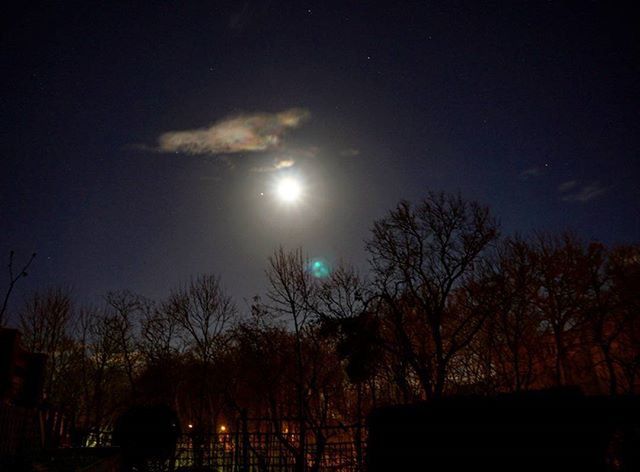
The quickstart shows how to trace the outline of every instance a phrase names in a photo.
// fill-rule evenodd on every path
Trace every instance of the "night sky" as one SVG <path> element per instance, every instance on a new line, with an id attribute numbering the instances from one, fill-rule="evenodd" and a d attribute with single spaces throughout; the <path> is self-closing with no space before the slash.
<path id="1" fill-rule="evenodd" d="M 20 261 L 38 253 L 29 275 L 16 289 L 14 305 L 34 289 L 68 285 L 80 302 L 98 302 L 105 291 L 125 288 L 150 297 L 160 297 L 192 275 L 216 272 L 242 308 L 250 297 L 264 291 L 266 260 L 277 246 L 303 247 L 308 255 L 335 263 L 341 258 L 366 268 L 363 244 L 373 223 L 402 198 L 416 201 L 430 190 L 456 192 L 490 206 L 506 234 L 572 229 L 585 239 L 612 244 L 640 241 L 640 64 L 639 17 L 615 2 L 576 2 L 572 7 L 556 2 L 368 2 L 315 2 L 165 2 L 133 6 L 120 2 L 51 2 L 2 13 L 1 138 L 0 217 L 3 225 L 0 252 L 5 259 L 12 248 Z M 289 205 L 275 198 L 274 185 L 283 176 L 298 179 L 304 195 Z"/>

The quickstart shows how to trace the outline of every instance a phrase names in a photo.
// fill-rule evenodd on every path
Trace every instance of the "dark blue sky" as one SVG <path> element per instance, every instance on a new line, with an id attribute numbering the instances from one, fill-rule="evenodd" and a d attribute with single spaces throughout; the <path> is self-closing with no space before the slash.
<path id="1" fill-rule="evenodd" d="M 226 287 L 240 301 L 263 290 L 267 256 L 279 245 L 304 247 L 310 257 L 343 258 L 364 266 L 363 242 L 373 221 L 403 198 L 417 200 L 429 190 L 459 191 L 490 206 L 506 233 L 572 229 L 584 238 L 612 244 L 640 241 L 640 74 L 639 17 L 629 8 L 607 2 L 577 2 L 573 7 L 554 2 L 391 2 L 370 7 L 361 2 L 196 2 L 166 2 L 129 6 L 93 2 L 32 4 L 17 11 L 3 11 L 0 135 L 3 169 L 0 185 L 1 255 L 13 248 L 22 259 L 38 251 L 30 276 L 18 288 L 15 303 L 32 290 L 52 285 L 70 285 L 81 301 L 96 301 L 108 289 L 126 288 L 156 298 L 192 275 L 208 272 L 220 273 Z M 225 155 L 160 152 L 157 139 L 166 132 L 201 129 L 233 117 L 267 116 L 295 108 L 310 113 L 310 117 L 279 135 L 280 143 L 263 152 L 247 151 Z M 306 194 L 301 204 L 286 208 L 271 199 L 270 185 L 280 172 L 255 172 L 287 157 L 297 162 L 288 170 L 304 180 Z"/>

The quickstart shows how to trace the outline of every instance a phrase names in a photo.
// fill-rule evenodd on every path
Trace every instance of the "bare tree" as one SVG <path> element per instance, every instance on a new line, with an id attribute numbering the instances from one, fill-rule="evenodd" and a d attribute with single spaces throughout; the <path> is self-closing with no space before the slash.
<path id="1" fill-rule="evenodd" d="M 118 348 L 124 369 L 126 373 L 133 394 L 135 395 L 135 376 L 140 366 L 141 361 L 138 350 L 138 338 L 137 331 L 145 302 L 142 298 L 127 291 L 113 291 L 106 294 L 105 299 L 110 314 L 107 321 L 110 327 L 109 335 L 113 337 L 113 345 Z"/>
<path id="2" fill-rule="evenodd" d="M 224 388 L 213 384 L 213 373 L 220 365 L 221 356 L 227 347 L 230 326 L 237 313 L 236 308 L 230 297 L 223 290 L 219 278 L 213 275 L 201 275 L 172 293 L 169 298 L 160 308 L 160 313 L 174 324 L 179 338 L 182 342 L 186 353 L 191 357 L 190 368 L 184 372 L 185 382 L 193 387 L 184 390 L 184 408 L 189 410 L 188 414 L 194 426 L 193 430 L 196 456 L 196 465 L 203 465 L 205 450 L 209 445 L 208 436 L 216 429 L 218 418 L 224 402 Z"/>
<path id="3" fill-rule="evenodd" d="M 364 423 L 365 389 L 369 384 L 371 397 L 370 407 L 375 401 L 374 383 L 369 383 L 379 369 L 379 364 L 382 360 L 379 320 L 369 308 L 374 298 L 365 282 L 353 267 L 341 263 L 320 287 L 318 313 L 323 323 L 323 327 L 335 341 L 335 349 L 340 359 L 346 359 L 346 374 L 355 388 L 356 399 L 355 410 L 350 416 L 356 423 L 354 442 L 356 448 L 357 462 L 361 467 L 364 459 L 362 427 Z"/>
<path id="4" fill-rule="evenodd" d="M 167 302 L 162 305 L 161 312 L 170 318 L 175 324 L 178 329 L 179 336 L 195 357 L 204 362 L 213 362 L 219 349 L 223 347 L 226 342 L 225 332 L 237 313 L 236 307 L 229 296 L 223 290 L 219 278 L 213 275 L 202 275 L 192 280 L 187 284 L 171 294 Z"/>
<path id="5" fill-rule="evenodd" d="M 483 260 L 483 255 L 498 235 L 497 225 L 486 208 L 474 202 L 441 193 L 431 193 L 421 203 L 414 207 L 406 201 L 401 202 L 387 217 L 375 222 L 372 237 L 367 244 L 374 275 L 375 288 L 391 316 L 403 359 L 414 370 L 426 397 L 441 396 L 446 386 L 448 366 L 453 356 L 470 342 L 481 326 L 483 320 L 473 312 L 465 317 L 456 312 L 451 302 L 454 290 L 475 273 Z M 428 361 L 419 353 L 410 333 L 406 331 L 405 320 L 411 311 L 424 327 L 429 343 L 423 347 L 428 350 Z"/>
<path id="6" fill-rule="evenodd" d="M 172 358 L 180 352 L 178 342 L 178 327 L 175 319 L 156 307 L 154 303 L 149 300 L 145 300 L 141 307 L 142 317 L 140 330 L 139 349 L 146 359 L 147 364 L 160 364 L 165 360 Z"/>
<path id="7" fill-rule="evenodd" d="M 9 278 L 9 282 L 0 311 L 0 327 L 4 326 L 6 312 L 11 294 L 17 282 L 28 275 L 28 269 L 36 256 L 34 252 L 29 259 L 19 271 L 15 272 L 14 263 L 14 258 L 15 254 L 14 251 L 10 251 L 9 258 L 9 262 L 7 266 Z"/>
<path id="8" fill-rule="evenodd" d="M 66 428 L 64 415 L 68 415 L 72 420 L 77 409 L 77 378 L 75 370 L 80 353 L 73 338 L 72 328 L 76 318 L 69 291 L 65 289 L 50 289 L 44 292 L 36 292 L 28 299 L 19 314 L 18 323 L 23 335 L 22 339 L 26 348 L 31 351 L 45 353 L 47 357 L 44 379 L 44 393 L 47 406 L 47 414 L 43 416 L 45 440 L 48 447 L 58 446 L 61 431 Z"/>
<path id="9" fill-rule="evenodd" d="M 269 287 L 266 295 L 268 300 L 268 309 L 275 314 L 285 317 L 293 326 L 295 340 L 296 388 L 299 441 L 296 459 L 296 471 L 301 472 L 306 469 L 305 448 L 307 419 L 306 408 L 305 368 L 303 354 L 303 337 L 316 311 L 315 306 L 316 302 L 317 288 L 307 268 L 307 262 L 299 248 L 288 253 L 281 246 L 269 259 L 269 266 L 267 270 L 267 276 Z"/>
<path id="10" fill-rule="evenodd" d="M 82 363 L 78 373 L 82 378 L 85 414 L 80 427 L 82 435 L 88 435 L 88 441 L 101 446 L 104 437 L 104 432 L 112 426 L 116 417 L 131 401 L 132 386 L 123 357 L 121 341 L 122 331 L 117 316 L 107 307 L 101 308 L 84 308 L 80 311 L 78 327 L 77 341 L 83 352 Z"/>
<path id="11" fill-rule="evenodd" d="M 69 331 L 73 318 L 72 302 L 69 291 L 64 289 L 50 289 L 43 293 L 34 293 L 27 301 L 19 314 L 19 327 L 23 334 L 23 342 L 28 350 L 47 354 L 47 371 L 45 383 L 45 390 L 51 395 L 55 387 L 57 379 L 63 370 L 68 357 L 69 337 Z"/>
<path id="12" fill-rule="evenodd" d="M 486 339 L 490 346 L 486 353 L 498 377 L 495 381 L 498 388 L 517 392 L 530 386 L 535 376 L 534 368 L 541 339 L 539 329 L 540 319 L 534 303 L 539 287 L 536 277 L 537 269 L 537 262 L 528 243 L 517 237 L 505 241 L 500 247 L 497 256 L 496 264 L 491 267 L 490 279 L 492 283 L 479 288 L 484 292 L 486 305 L 490 307 L 492 312 L 486 324 Z"/>
<path id="13" fill-rule="evenodd" d="M 230 393 L 229 401 L 234 404 L 237 414 L 250 408 L 257 417 L 269 417 L 275 433 L 282 433 L 282 417 L 292 417 L 295 413 L 290 413 L 292 404 L 295 405 L 295 394 L 290 394 L 295 388 L 295 363 L 290 361 L 295 357 L 294 338 L 285 324 L 275 322 L 263 308 L 256 296 L 250 317 L 239 324 L 234 333 L 234 361 L 236 365 L 235 371 L 243 373 L 235 378 L 235 390 Z"/>
<path id="14" fill-rule="evenodd" d="M 325 331 L 337 340 L 336 348 L 340 357 L 347 360 L 346 372 L 353 383 L 359 384 L 365 381 L 375 374 L 380 355 L 379 351 L 380 345 L 378 321 L 370 307 L 375 298 L 370 289 L 354 268 L 341 264 L 336 269 L 320 286 L 317 309 Z"/>
<path id="15" fill-rule="evenodd" d="M 612 355 L 615 360 L 616 366 L 619 366 L 624 380 L 624 391 L 631 393 L 637 393 L 640 376 L 640 316 L 637 316 L 640 312 L 640 245 L 619 246 L 610 251 L 607 264 L 607 269 L 611 282 L 610 294 L 615 311 L 610 320 L 611 328 L 620 332 L 612 349 Z"/>
<path id="16" fill-rule="evenodd" d="M 583 308 L 584 326 L 586 333 L 585 345 L 583 351 L 587 357 L 592 357 L 592 347 L 600 352 L 601 359 L 594 366 L 598 376 L 600 366 L 604 365 L 605 374 L 608 382 L 608 394 L 615 395 L 618 391 L 618 370 L 616 366 L 614 351 L 615 346 L 619 341 L 621 333 L 625 325 L 618 316 L 623 308 L 616 298 L 611 270 L 612 266 L 608 252 L 602 244 L 592 243 L 586 248 L 584 270 L 578 275 L 583 278 L 586 291 L 585 302 Z"/>
<path id="17" fill-rule="evenodd" d="M 583 245 L 573 234 L 565 233 L 558 237 L 540 234 L 534 244 L 534 257 L 538 259 L 536 264 L 537 272 L 536 276 L 539 289 L 534 299 L 541 318 L 540 329 L 547 333 L 551 340 L 550 344 L 553 360 L 554 384 L 558 386 L 575 382 L 571 377 L 571 369 L 569 363 L 569 354 L 578 347 L 580 331 L 585 320 L 584 313 L 588 292 L 586 280 L 583 274 L 587 273 L 587 259 Z"/>

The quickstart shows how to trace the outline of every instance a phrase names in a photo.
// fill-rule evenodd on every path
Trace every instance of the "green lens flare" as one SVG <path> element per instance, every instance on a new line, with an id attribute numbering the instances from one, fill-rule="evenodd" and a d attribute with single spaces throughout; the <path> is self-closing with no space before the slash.
<path id="1" fill-rule="evenodd" d="M 327 278 L 330 274 L 330 268 L 327 262 L 321 259 L 315 259 L 310 262 L 309 267 L 310 272 L 314 277 L 319 278 Z"/>

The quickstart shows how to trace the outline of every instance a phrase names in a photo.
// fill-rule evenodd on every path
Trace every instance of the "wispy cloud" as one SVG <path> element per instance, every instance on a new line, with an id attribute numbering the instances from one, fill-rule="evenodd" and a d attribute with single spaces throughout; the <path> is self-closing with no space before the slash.
<path id="1" fill-rule="evenodd" d="M 359 155 L 360 154 L 360 150 L 355 148 L 346 148 L 348 149 L 344 149 L 339 152 L 340 156 L 346 157 L 350 157 Z"/>
<path id="2" fill-rule="evenodd" d="M 577 185 L 577 181 L 575 180 L 571 180 L 561 183 L 558 187 L 558 191 L 562 193 L 572 189 L 573 188 Z"/>
<path id="3" fill-rule="evenodd" d="M 542 169 L 538 166 L 534 166 L 524 170 L 524 171 L 520 172 L 519 177 L 521 179 L 525 180 L 538 177 L 542 175 L 543 173 Z"/>
<path id="4" fill-rule="evenodd" d="M 591 201 L 601 196 L 606 192 L 607 188 L 603 186 L 598 182 L 595 182 L 577 187 L 577 182 L 574 181 L 564 182 L 566 184 L 573 182 L 573 185 L 563 189 L 561 188 L 564 184 L 559 187 L 559 192 L 570 192 L 565 194 L 560 198 L 564 201 L 571 202 L 582 202 L 582 203 Z"/>
<path id="5" fill-rule="evenodd" d="M 310 115 L 307 109 L 293 108 L 277 113 L 255 113 L 231 116 L 216 122 L 207 128 L 164 132 L 158 139 L 158 150 L 162 152 L 178 152 L 195 155 L 210 154 L 227 154 L 243 152 L 256 152 L 269 150 L 279 146 L 285 133 L 289 130 L 299 127 Z"/>

